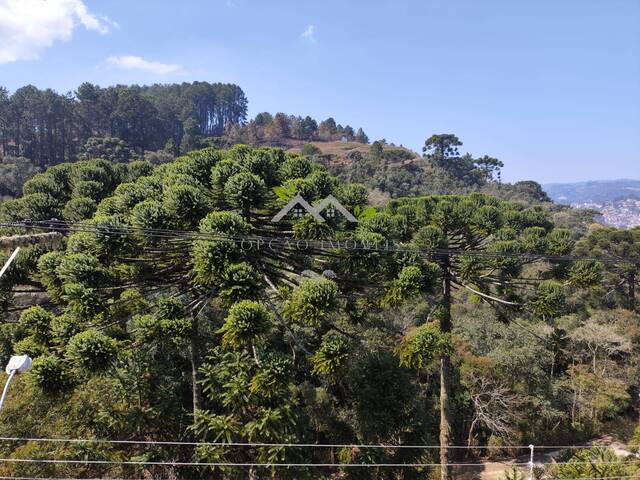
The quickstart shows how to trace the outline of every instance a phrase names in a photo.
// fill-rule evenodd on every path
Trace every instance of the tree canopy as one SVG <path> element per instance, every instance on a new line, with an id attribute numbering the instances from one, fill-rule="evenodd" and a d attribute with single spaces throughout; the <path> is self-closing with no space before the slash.
<path id="1" fill-rule="evenodd" d="M 8 319 L 0 327 L 0 361 L 17 352 L 34 357 L 33 369 L 16 380 L 0 416 L 3 437 L 80 438 L 206 442 L 199 445 L 85 444 L 3 441 L 3 458 L 84 458 L 113 460 L 136 458 L 161 464 L 35 465 L 9 461 L 0 466 L 2 475 L 200 477 L 227 478 L 346 478 L 415 479 L 439 473 L 425 467 L 351 469 L 208 466 L 177 466 L 177 462 L 244 463 L 454 463 L 456 452 L 395 448 L 399 445 L 486 445 L 560 444 L 600 433 L 605 423 L 628 412 L 638 386 L 639 318 L 623 295 L 611 305 L 602 302 L 601 279 L 628 279 L 629 270 L 607 269 L 597 262 L 561 260 L 567 254 L 633 256 L 639 243 L 634 231 L 592 230 L 587 236 L 556 226 L 546 208 L 479 193 L 398 198 L 381 207 L 368 205 L 368 189 L 363 184 L 343 182 L 310 157 L 273 148 L 239 145 L 226 150 L 208 148 L 192 151 L 169 162 L 91 159 L 52 166 L 25 182 L 21 197 L 1 203 L 1 222 L 42 221 L 38 225 L 64 231 L 62 247 L 26 247 L 0 285 L 0 306 Z M 358 217 L 358 224 L 327 214 L 324 222 L 293 210 L 279 223 L 271 218 L 298 193 L 313 206 L 331 194 Z M 210 442 L 292 444 L 385 444 L 387 449 L 350 448 L 224 447 Z M 27 288 L 45 290 L 41 305 L 19 303 L 21 292 Z M 446 158 L 456 157 L 456 140 L 433 149 Z M 382 142 L 372 151 L 381 156 L 387 150 Z M 396 245 L 398 249 L 370 248 L 366 245 Z M 567 479 L 569 468 L 550 473 Z M 23 232 L 14 225 L 2 233 Z M 546 259 L 523 254 L 553 254 Z M 259 122 L 272 123 L 265 113 Z"/>

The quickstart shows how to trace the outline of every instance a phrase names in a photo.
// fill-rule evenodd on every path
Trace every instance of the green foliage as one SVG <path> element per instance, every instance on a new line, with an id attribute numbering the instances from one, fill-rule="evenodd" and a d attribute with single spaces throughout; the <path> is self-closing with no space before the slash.
<path id="1" fill-rule="evenodd" d="M 49 352 L 48 347 L 40 342 L 36 337 L 32 336 L 27 336 L 14 343 L 13 348 L 15 354 L 21 355 L 26 354 L 32 358 L 36 358 Z"/>
<path id="2" fill-rule="evenodd" d="M 170 229 L 172 225 L 172 213 L 166 208 L 164 204 L 154 199 L 147 199 L 135 205 L 131 211 L 131 222 L 133 226 L 148 229 Z"/>
<path id="3" fill-rule="evenodd" d="M 507 470 L 504 474 L 502 478 L 502 480 L 525 480 L 525 475 L 521 469 L 518 467 L 514 466 L 509 470 Z"/>
<path id="4" fill-rule="evenodd" d="M 266 189 L 264 181 L 256 175 L 248 172 L 242 172 L 234 175 L 227 180 L 224 187 L 224 193 L 225 201 L 232 207 L 240 210 L 245 213 L 258 206 L 264 201 L 266 194 Z"/>
<path id="5" fill-rule="evenodd" d="M 140 341 L 150 345 L 154 342 L 164 342 L 178 348 L 182 348 L 193 332 L 193 323 L 191 319 L 172 316 L 167 318 L 157 314 L 153 316 L 152 314 L 135 316 L 132 320 L 132 329 L 136 338 Z"/>
<path id="6" fill-rule="evenodd" d="M 598 285 L 602 280 L 603 265 L 599 262 L 589 261 L 576 261 L 570 268 L 568 277 L 571 284 L 579 288 L 587 288 L 591 286 Z"/>
<path id="7" fill-rule="evenodd" d="M 53 342 L 60 345 L 65 345 L 73 336 L 81 331 L 83 327 L 82 323 L 79 319 L 67 314 L 63 314 L 53 318 L 50 323 Z"/>
<path id="8" fill-rule="evenodd" d="M 581 240 L 576 244 L 574 252 L 577 256 L 598 257 L 603 257 L 611 259 L 620 258 L 640 258 L 640 228 L 625 230 L 613 228 L 604 228 L 600 227 L 592 230 L 587 237 Z M 616 296 L 611 297 L 619 305 L 630 310 L 635 310 L 637 302 L 635 292 L 640 284 L 640 269 L 637 265 L 629 264 L 612 265 L 602 266 L 602 284 Z"/>
<path id="9" fill-rule="evenodd" d="M 401 343 L 398 347 L 398 353 L 401 365 L 420 370 L 428 368 L 434 359 L 442 356 L 451 355 L 453 351 L 452 338 L 450 333 L 442 333 L 436 323 L 427 323 L 410 331 L 403 339 Z"/>
<path id="10" fill-rule="evenodd" d="M 559 282 L 553 281 L 547 281 L 540 284 L 535 295 L 530 302 L 530 307 L 533 313 L 542 317 L 555 317 L 561 315 L 565 307 L 566 295 L 563 287 Z"/>
<path id="11" fill-rule="evenodd" d="M 335 312 L 339 304 L 338 296 L 339 292 L 336 283 L 331 280 L 324 278 L 319 279 L 305 279 L 298 287 L 294 289 L 286 303 L 284 309 L 285 315 L 293 321 L 302 324 L 311 326 L 315 328 L 320 328 L 324 326 L 331 314 Z"/>
<path id="12" fill-rule="evenodd" d="M 219 287 L 219 296 L 225 303 L 230 304 L 245 299 L 252 299 L 257 298 L 261 295 L 262 281 L 259 271 L 246 261 L 229 265 L 224 269 Z"/>
<path id="13" fill-rule="evenodd" d="M 57 394 L 65 391 L 72 387 L 73 383 L 69 370 L 63 359 L 53 354 L 39 357 L 35 359 L 28 373 L 29 377 L 39 389 L 48 394 Z"/>
<path id="14" fill-rule="evenodd" d="M 313 157 L 314 155 L 318 155 L 322 153 L 320 149 L 316 146 L 312 144 L 308 143 L 303 146 L 301 150 L 302 155 L 306 157 Z M 307 175 L 301 175 L 301 177 L 302 177 Z M 291 177 L 294 178 L 296 177 Z"/>
<path id="15" fill-rule="evenodd" d="M 125 170 L 127 174 L 121 175 L 121 180 L 134 181 L 141 177 L 147 176 L 151 175 L 153 171 L 153 167 L 152 163 L 146 160 L 137 160 L 128 163 Z"/>
<path id="16" fill-rule="evenodd" d="M 235 348 L 240 348 L 250 346 L 269 330 L 271 323 L 271 316 L 264 306 L 254 301 L 248 300 L 243 300 L 232 306 L 225 320 L 224 324 L 218 331 L 222 336 L 222 344 Z"/>
<path id="17" fill-rule="evenodd" d="M 252 378 L 250 382 L 250 392 L 257 394 L 262 395 L 268 398 L 273 396 L 282 394 L 282 390 L 286 388 L 293 366 L 291 359 L 282 354 L 272 353 L 265 358 L 261 363 L 258 371 Z"/>
<path id="18" fill-rule="evenodd" d="M 36 175 L 25 183 L 22 189 L 22 193 L 25 195 L 29 195 L 39 193 L 43 193 L 54 197 L 58 197 L 64 193 L 64 185 L 59 184 L 56 180 L 53 175 L 40 174 L 42 175 Z"/>
<path id="19" fill-rule="evenodd" d="M 173 144 L 173 150 L 191 151 L 203 136 L 222 135 L 226 128 L 242 123 L 246 119 L 247 99 L 240 87 L 230 84 L 199 82 L 178 84 L 156 84 L 151 86 L 123 85 L 104 87 L 88 83 L 80 84 L 73 95 L 56 93 L 50 89 L 40 90 L 31 85 L 16 89 L 11 96 L 3 89 L 0 95 L 0 122 L 3 126 L 3 143 L 10 146 L 10 151 L 26 157 L 35 165 L 46 166 L 74 160 L 78 151 L 81 159 L 103 158 L 115 162 L 126 162 L 137 152 L 160 150 L 168 144 Z M 20 112 L 15 115 L 8 112 Z"/>
<path id="20" fill-rule="evenodd" d="M 349 184 L 337 190 L 337 196 L 338 199 L 344 207 L 353 212 L 358 207 L 362 208 L 368 203 L 368 190 L 366 186 L 362 184 Z"/>
<path id="21" fill-rule="evenodd" d="M 275 193 L 279 195 L 281 198 L 288 199 L 298 194 L 308 201 L 312 201 L 321 197 L 320 196 L 315 185 L 307 179 L 297 178 L 289 180 L 280 188 L 276 189 Z"/>
<path id="22" fill-rule="evenodd" d="M 347 338 L 343 335 L 337 334 L 334 332 L 329 332 L 323 338 L 320 346 L 310 359 L 312 372 L 317 375 L 332 377 L 338 374 L 345 367 L 350 355 L 352 348 Z"/>
<path id="23" fill-rule="evenodd" d="M 199 282 L 205 285 L 220 285 L 224 280 L 225 275 L 234 274 L 226 271 L 231 264 L 240 262 L 243 257 L 242 249 L 237 243 L 229 240 L 199 240 L 194 243 L 192 251 L 193 270 Z M 251 226 L 239 214 L 232 212 L 212 212 L 201 221 L 200 228 L 202 232 L 221 235 L 237 236 L 246 235 L 250 232 Z M 252 277 L 244 275 L 245 281 Z"/>
<path id="24" fill-rule="evenodd" d="M 61 252 L 53 251 L 42 255 L 38 261 L 38 266 L 39 278 L 42 283 L 47 289 L 54 299 L 58 299 L 62 293 L 62 289 L 63 285 L 57 274 L 57 270 L 65 255 Z"/>
<path id="25" fill-rule="evenodd" d="M 327 172 L 321 171 L 314 171 L 306 179 L 318 198 L 324 198 L 334 192 L 337 187 L 337 180 Z M 308 198 L 303 195 L 304 199 Z"/>
<path id="26" fill-rule="evenodd" d="M 23 186 L 25 182 L 35 175 L 40 170 L 26 158 L 20 157 L 6 156 L 0 158 L 0 197 L 18 197 L 23 190 Z"/>
<path id="27" fill-rule="evenodd" d="M 85 284 L 89 286 L 97 286 L 104 282 L 105 274 L 104 270 L 98 259 L 94 256 L 84 253 L 74 253 L 63 258 L 56 269 L 56 273 L 62 282 L 67 283 L 74 283 Z"/>
<path id="28" fill-rule="evenodd" d="M 331 238 L 333 231 L 332 227 L 326 222 L 320 222 L 310 215 L 305 215 L 293 224 L 294 237 L 300 239 L 315 239 L 319 240 Z"/>
<path id="29" fill-rule="evenodd" d="M 285 160 L 285 155 L 282 150 L 270 148 L 255 149 L 250 155 L 245 156 L 242 162 L 243 166 L 250 172 L 258 176 L 265 183 L 266 187 L 271 187 L 279 183 L 279 169 Z"/>
<path id="30" fill-rule="evenodd" d="M 82 160 L 87 160 L 99 158 L 113 162 L 128 162 L 134 155 L 130 146 L 124 141 L 117 138 L 109 137 L 90 137 L 83 146 L 80 151 L 78 158 Z"/>
<path id="31" fill-rule="evenodd" d="M 20 331 L 26 336 L 31 336 L 36 341 L 42 344 L 47 344 L 51 339 L 52 334 L 51 325 L 54 315 L 39 306 L 35 306 L 24 310 L 20 316 L 19 323 Z"/>
<path id="32" fill-rule="evenodd" d="M 640 426 L 634 429 L 633 435 L 631 439 L 628 444 L 629 449 L 634 453 L 638 453 L 639 450 L 640 452 Z"/>
<path id="33" fill-rule="evenodd" d="M 224 204 L 224 188 L 227 181 L 233 176 L 243 171 L 242 165 L 238 162 L 228 159 L 223 159 L 214 166 L 211 171 L 211 177 L 210 181 L 213 194 L 219 204 Z"/>
<path id="34" fill-rule="evenodd" d="M 381 304 L 391 306 L 398 305 L 417 295 L 431 293 L 435 285 L 435 281 L 439 278 L 440 272 L 438 266 L 432 263 L 428 263 L 422 268 L 419 266 L 413 265 L 405 266 L 399 273 L 397 278 L 390 282 L 384 295 L 381 300 Z"/>
<path id="35" fill-rule="evenodd" d="M 113 364 L 117 358 L 118 352 L 117 341 L 94 329 L 90 329 L 72 336 L 67 346 L 66 357 L 71 364 L 89 372 L 101 372 L 109 369 Z"/>
<path id="36" fill-rule="evenodd" d="M 566 463 L 558 466 L 552 474 L 552 478 L 557 479 L 573 479 L 589 477 L 603 478 L 629 475 L 630 471 L 625 461 L 617 456 L 613 450 L 597 447 L 596 448 L 580 450 L 574 453 Z"/>
<path id="37" fill-rule="evenodd" d="M 435 444 L 439 435 L 440 363 L 448 363 L 450 425 L 456 438 L 481 446 L 519 443 L 554 444 L 600 434 L 605 423 L 628 412 L 637 382 L 639 319 L 631 310 L 605 310 L 602 306 L 628 305 L 609 290 L 634 271 L 605 264 L 524 258 L 512 254 L 537 253 L 632 254 L 636 232 L 593 234 L 582 240 L 578 232 L 554 228 L 548 210 L 477 193 L 391 199 L 387 205 L 365 208 L 370 193 L 361 185 L 339 181 L 314 161 L 276 149 L 239 146 L 227 151 L 210 148 L 191 152 L 153 169 L 146 162 L 112 164 L 98 159 L 52 167 L 29 183 L 27 201 L 44 196 L 66 217 L 103 227 L 97 232 L 77 231 L 67 236 L 58 252 L 32 248 L 0 282 L 1 306 L 11 307 L 11 290 L 43 285 L 51 302 L 25 311 L 17 322 L 0 328 L 0 354 L 27 353 L 37 358 L 31 373 L 16 382 L 1 414 L 5 436 L 174 439 L 192 435 L 197 441 L 325 443 Z M 381 141 L 372 147 L 385 180 L 404 170 L 407 192 L 426 179 L 422 189 L 453 179 L 469 191 L 490 186 L 507 195 L 496 183 L 496 159 L 461 156 L 441 138 L 427 154 L 441 157 L 417 160 L 411 152 Z M 203 445 L 195 452 L 196 458 L 222 462 L 288 462 L 331 463 L 335 454 L 349 462 L 428 463 L 425 452 L 397 449 L 296 452 L 277 448 L 242 452 Z M 357 227 L 338 221 L 318 222 L 307 216 L 282 226 L 268 220 L 297 191 L 311 201 L 329 192 L 360 217 Z M 228 236 L 269 235 L 294 239 L 329 239 L 382 246 L 395 241 L 403 248 L 396 252 L 338 249 L 302 253 L 224 239 Z M 202 237 L 166 239 L 140 235 L 108 235 L 110 226 L 200 230 Z M 193 451 L 156 452 L 130 445 L 100 455 L 128 458 L 193 460 Z M 250 135 L 284 130 L 289 135 L 308 135 L 313 124 L 279 114 Z M 92 466 L 45 473 L 72 476 L 123 476 L 116 466 Z M 336 469 L 336 476 L 389 479 L 399 471 Z M 343 146 L 364 173 L 373 160 L 361 146 Z M 175 475 L 241 477 L 237 470 L 204 468 Z M 24 198 L 3 203 L 2 217 L 23 218 Z M 324 121 L 321 135 L 355 135 L 346 128 Z M 303 468 L 281 473 L 284 478 L 316 478 L 317 470 Z M 174 139 L 173 151 L 204 136 L 191 124 L 184 143 Z M 250 134 L 247 125 L 229 127 L 224 135 Z M 409 480 L 425 475 L 419 468 L 405 468 L 402 473 Z M 63 453 L 40 446 L 32 451 L 46 458 Z M 152 477 L 168 473 L 140 467 L 135 473 Z M 270 468 L 254 469 L 259 478 L 272 476 Z M 20 448 L 7 447 L 7 455 L 20 456 Z M 96 197 L 77 196 L 84 188 Z"/>
<path id="38" fill-rule="evenodd" d="M 285 181 L 297 178 L 304 178 L 311 174 L 313 170 L 311 162 L 306 158 L 298 156 L 292 156 L 285 160 L 280 167 L 280 172 L 281 178 Z"/>
<path id="39" fill-rule="evenodd" d="M 48 194 L 44 193 L 34 193 L 23 196 L 19 201 L 21 207 L 19 215 L 24 219 L 39 220 L 48 220 L 54 218 L 59 218 L 61 215 L 60 203 L 55 198 Z"/>
<path id="40" fill-rule="evenodd" d="M 65 206 L 63 210 L 63 218 L 68 221 L 77 222 L 90 218 L 95 212 L 97 205 L 95 200 L 90 197 L 79 196 L 71 199 Z"/>
<path id="41" fill-rule="evenodd" d="M 203 191 L 195 187 L 188 185 L 176 185 L 168 188 L 164 193 L 163 205 L 169 213 L 178 221 L 178 225 L 183 228 L 192 228 L 198 224 L 199 220 L 205 216 L 210 209 L 210 205 Z"/>

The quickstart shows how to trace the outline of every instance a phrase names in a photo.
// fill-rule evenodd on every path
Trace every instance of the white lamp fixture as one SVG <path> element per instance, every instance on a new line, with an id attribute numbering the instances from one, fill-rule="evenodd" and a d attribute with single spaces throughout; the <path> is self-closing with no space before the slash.
<path id="1" fill-rule="evenodd" d="M 11 357 L 7 365 L 5 370 L 9 377 L 5 385 L 2 395 L 0 399 L 0 410 L 4 403 L 8 390 L 11 381 L 16 373 L 23 373 L 28 370 L 32 363 L 32 359 L 27 355 L 17 355 Z"/>

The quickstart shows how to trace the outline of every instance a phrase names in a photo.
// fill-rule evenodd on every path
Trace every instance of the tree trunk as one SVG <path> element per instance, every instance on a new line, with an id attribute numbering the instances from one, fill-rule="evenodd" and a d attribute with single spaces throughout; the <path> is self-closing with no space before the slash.
<path id="1" fill-rule="evenodd" d="M 452 364 L 450 355 L 445 355 L 440 357 L 440 435 L 439 433 L 440 447 L 441 480 L 451 480 L 451 473 L 449 465 L 449 446 L 451 445 L 452 431 L 451 422 L 452 424 L 451 406 L 452 390 Z M 440 319 L 440 330 L 444 333 L 452 332 L 451 311 L 451 281 L 449 269 L 450 260 L 448 256 L 444 260 L 442 265 L 443 277 L 442 291 L 443 295 L 442 304 L 442 313 Z"/>
<path id="2" fill-rule="evenodd" d="M 635 299 L 635 282 L 636 280 L 634 271 L 631 271 L 628 276 L 628 291 L 629 311 L 635 311 L 636 306 Z"/>
<path id="3" fill-rule="evenodd" d="M 198 340 L 198 322 L 196 316 L 192 316 L 192 333 L 190 341 L 190 358 L 192 382 L 192 397 L 194 420 L 195 421 L 196 412 L 202 408 L 202 399 L 199 384 L 198 385 L 199 377 L 198 368 L 199 366 L 200 356 Z"/>

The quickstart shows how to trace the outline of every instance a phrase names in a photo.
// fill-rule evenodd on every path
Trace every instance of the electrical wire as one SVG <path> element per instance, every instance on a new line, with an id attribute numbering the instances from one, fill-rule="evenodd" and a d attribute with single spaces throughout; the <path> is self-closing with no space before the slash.
<path id="1" fill-rule="evenodd" d="M 101 480 L 106 477 L 83 478 L 79 477 L 38 477 L 16 476 L 0 476 L 0 480 L 45 480 L 43 479 L 52 480 Z M 611 476 L 589 477 L 583 477 L 573 478 L 570 480 L 611 480 L 636 479 L 640 478 L 640 475 L 627 475 L 623 476 Z M 141 478 L 135 478 L 109 477 L 108 480 L 146 480 Z M 154 477 L 154 480 L 172 480 L 162 478 Z M 199 479 L 194 479 L 184 478 L 181 480 L 201 480 Z"/>
<path id="2" fill-rule="evenodd" d="M 148 461 L 126 460 L 99 460 L 77 459 L 39 459 L 17 458 L 0 458 L 0 462 L 28 463 L 57 464 L 124 465 L 135 465 L 142 466 L 146 465 L 184 467 L 189 466 L 195 467 L 199 466 L 204 467 L 268 467 L 287 468 L 298 467 L 338 468 L 357 467 L 367 468 L 386 467 L 436 467 L 441 465 L 438 463 L 292 463 L 258 462 L 199 462 L 177 461 Z M 448 466 L 453 467 L 460 467 L 464 466 L 473 467 L 485 466 L 489 463 L 502 463 L 500 462 L 489 462 L 487 463 L 449 463 Z M 530 464 L 526 463 L 514 463 L 510 465 L 525 466 Z"/>
<path id="3" fill-rule="evenodd" d="M 49 221 L 32 221 L 1 223 L 0 227 L 50 230 L 61 232 L 77 231 L 111 235 L 129 236 L 138 234 L 150 237 L 188 241 L 198 240 L 221 241 L 231 241 L 247 247 L 246 251 L 255 248 L 271 248 L 278 247 L 294 249 L 298 251 L 343 249 L 357 251 L 418 253 L 434 257 L 451 256 L 475 257 L 492 259 L 509 258 L 535 261 L 542 260 L 561 262 L 590 261 L 611 264 L 623 264 L 640 265 L 640 258 L 591 257 L 585 256 L 559 255 L 528 252 L 491 252 L 484 250 L 440 249 L 425 249 L 415 248 L 385 241 L 381 247 L 378 243 L 370 244 L 352 239 L 328 239 L 324 240 L 302 239 L 294 239 L 283 237 L 253 236 L 236 236 L 186 230 L 155 229 L 123 225 L 101 225 L 77 222 L 79 223 L 56 220 Z"/>
<path id="4" fill-rule="evenodd" d="M 372 444 L 325 444 L 303 443 L 273 443 L 251 442 L 200 442 L 178 441 L 130 440 L 88 439 L 54 438 L 18 437 L 0 437 L 0 441 L 15 442 L 77 443 L 89 443 L 135 445 L 195 446 L 233 447 L 286 448 L 355 448 L 362 449 L 366 448 L 389 449 L 440 449 L 441 445 L 414 445 Z M 485 446 L 449 445 L 447 449 L 500 449 L 504 450 L 513 449 L 530 449 L 530 445 Z M 570 449 L 585 449 L 597 447 L 606 447 L 606 445 L 548 445 L 534 446 L 534 450 L 547 449 L 557 450 Z"/>
<path id="5" fill-rule="evenodd" d="M 0 458 L 0 462 L 58 464 L 118 465 L 136 465 L 141 466 L 146 465 L 184 467 L 188 466 L 199 467 L 247 467 L 290 468 L 294 467 L 345 468 L 356 467 L 354 468 L 401 467 L 440 467 L 441 463 L 296 463 L 286 462 L 282 463 L 268 462 L 199 462 L 177 461 L 148 461 L 126 460 L 100 460 L 78 459 L 40 459 L 18 458 Z M 493 461 L 480 463 L 448 463 L 448 467 L 482 467 L 492 464 L 503 464 L 505 462 Z M 534 462 L 535 465 L 593 465 L 589 460 L 580 462 Z M 530 466 L 529 462 L 514 462 L 507 465 L 514 466 Z M 598 462 L 598 465 L 620 465 L 622 462 Z"/>

